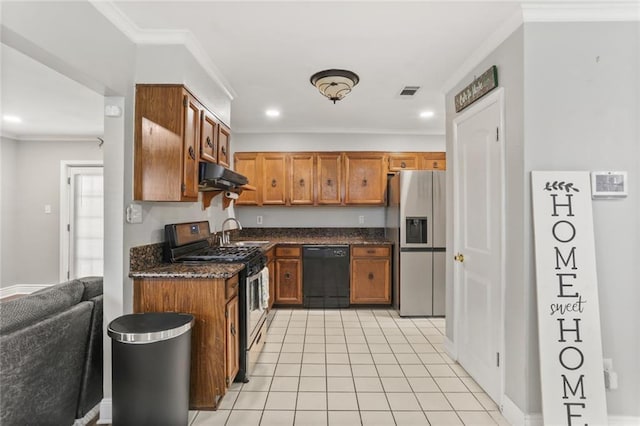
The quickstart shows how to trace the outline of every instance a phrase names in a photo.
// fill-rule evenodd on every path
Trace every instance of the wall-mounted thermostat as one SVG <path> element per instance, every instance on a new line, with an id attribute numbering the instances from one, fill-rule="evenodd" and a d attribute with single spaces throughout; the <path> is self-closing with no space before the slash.
<path id="1" fill-rule="evenodd" d="M 625 197 L 628 195 L 627 180 L 627 172 L 623 171 L 596 171 L 591 173 L 591 182 L 592 198 L 612 198 Z"/>

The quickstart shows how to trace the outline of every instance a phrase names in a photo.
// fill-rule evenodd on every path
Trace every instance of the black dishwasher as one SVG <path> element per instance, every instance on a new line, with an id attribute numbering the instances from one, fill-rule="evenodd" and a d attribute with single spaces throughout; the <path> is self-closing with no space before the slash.
<path id="1" fill-rule="evenodd" d="M 345 308 L 349 306 L 350 290 L 350 280 L 349 247 L 345 245 L 304 245 L 303 250 L 303 308 Z"/>

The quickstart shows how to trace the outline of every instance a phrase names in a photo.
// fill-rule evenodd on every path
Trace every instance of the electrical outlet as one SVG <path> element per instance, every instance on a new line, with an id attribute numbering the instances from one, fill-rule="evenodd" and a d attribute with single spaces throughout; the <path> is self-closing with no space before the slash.
<path id="1" fill-rule="evenodd" d="M 360 215 L 359 218 L 359 224 L 364 224 L 365 222 L 365 217 L 364 215 Z"/>
<path id="2" fill-rule="evenodd" d="M 51 206 L 52 205 L 45 205 L 44 208 L 44 213 L 47 214 L 51 214 L 52 211 Z"/>
<path id="3" fill-rule="evenodd" d="M 258 225 L 264 224 L 263 223 L 263 216 L 259 215 L 256 217 L 256 221 Z"/>

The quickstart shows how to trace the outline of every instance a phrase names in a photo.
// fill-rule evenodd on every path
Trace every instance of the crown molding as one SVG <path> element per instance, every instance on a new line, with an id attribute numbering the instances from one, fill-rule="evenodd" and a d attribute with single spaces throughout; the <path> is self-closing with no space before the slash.
<path id="1" fill-rule="evenodd" d="M 475 49 L 472 53 L 450 77 L 442 87 L 442 92 L 446 94 L 462 81 L 468 74 L 472 72 L 474 68 L 510 36 L 514 32 L 523 24 L 522 12 L 518 11 L 513 14 L 500 25 L 493 33 L 488 36 L 482 44 Z"/>
<path id="2" fill-rule="evenodd" d="M 23 135 L 11 134 L 3 131 L 1 134 L 2 137 L 14 140 L 19 142 L 22 141 L 26 142 L 30 141 L 43 142 L 95 142 L 97 143 L 102 135 Z"/>
<path id="3" fill-rule="evenodd" d="M 428 131 L 417 131 L 410 130 L 402 131 L 391 129 L 364 129 L 342 128 L 254 128 L 240 128 L 234 127 L 233 132 L 235 134 L 323 134 L 361 134 L 384 135 L 405 135 L 428 136 L 445 136 L 445 132 L 440 130 Z"/>
<path id="4" fill-rule="evenodd" d="M 548 1 L 536 2 L 538 1 L 526 2 L 521 3 L 523 22 L 607 22 L 640 21 L 640 1 L 636 0 L 629 0 L 625 1 L 558 1 L 554 2 Z"/>
<path id="5" fill-rule="evenodd" d="M 198 63 L 202 66 L 205 71 L 220 87 L 232 101 L 237 95 L 222 73 L 213 62 L 204 48 L 190 30 L 155 30 L 143 29 L 139 27 L 119 8 L 110 0 L 89 0 L 90 3 L 117 28 L 134 43 L 138 45 L 183 45 L 193 56 Z"/>

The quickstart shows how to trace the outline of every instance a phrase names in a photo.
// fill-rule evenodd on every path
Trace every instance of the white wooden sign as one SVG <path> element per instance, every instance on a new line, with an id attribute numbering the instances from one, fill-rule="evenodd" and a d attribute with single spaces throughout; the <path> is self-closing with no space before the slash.
<path id="1" fill-rule="evenodd" d="M 595 256 L 595 248 L 589 172 L 532 171 L 532 196 L 534 220 L 538 318 L 543 416 L 545 425 L 607 425 L 607 419 Z"/>

